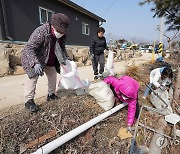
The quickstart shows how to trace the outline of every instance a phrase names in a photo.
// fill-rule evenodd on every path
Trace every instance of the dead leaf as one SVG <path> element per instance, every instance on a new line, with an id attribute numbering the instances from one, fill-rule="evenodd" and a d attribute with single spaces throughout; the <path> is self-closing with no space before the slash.
<path id="1" fill-rule="evenodd" d="M 47 140 L 48 139 L 53 137 L 56 136 L 57 132 L 56 130 L 52 130 L 50 131 L 46 134 L 40 137 L 38 138 L 40 139 L 35 139 L 35 140 L 30 142 L 27 144 L 21 144 L 20 147 L 20 153 L 21 153 L 25 152 L 28 148 L 32 148 L 33 147 L 40 143 L 41 143 Z"/>
<path id="2" fill-rule="evenodd" d="M 120 128 L 119 133 L 118 131 L 118 136 L 122 139 L 124 139 L 132 137 L 132 134 L 129 132 L 130 131 L 126 132 L 126 128 Z"/>

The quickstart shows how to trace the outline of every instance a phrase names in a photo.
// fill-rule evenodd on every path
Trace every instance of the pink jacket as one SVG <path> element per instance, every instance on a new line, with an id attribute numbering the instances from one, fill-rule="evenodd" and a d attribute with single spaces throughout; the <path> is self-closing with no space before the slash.
<path id="1" fill-rule="evenodd" d="M 112 76 L 105 78 L 104 81 L 105 82 L 113 87 L 115 92 L 120 100 L 120 101 L 128 103 L 128 125 L 132 125 L 134 121 L 136 109 L 136 105 L 138 96 L 139 85 L 137 81 L 134 79 L 128 76 L 123 76 L 120 78 L 119 79 Z M 131 99 L 125 100 L 123 99 L 121 95 L 121 93 L 130 98 Z"/>

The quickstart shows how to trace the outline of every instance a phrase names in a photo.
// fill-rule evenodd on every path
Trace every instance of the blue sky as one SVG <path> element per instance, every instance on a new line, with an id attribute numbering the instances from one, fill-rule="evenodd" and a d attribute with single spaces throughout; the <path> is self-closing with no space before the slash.
<path id="1" fill-rule="evenodd" d="M 160 24 L 160 19 L 158 18 L 153 18 L 154 13 L 150 11 L 152 4 L 150 5 L 147 4 L 143 6 L 139 6 L 139 2 L 143 0 L 72 0 L 72 1 L 90 11 L 103 18 L 107 20 L 107 22 L 103 24 L 103 26 L 106 30 L 106 37 L 108 38 L 111 33 L 112 38 L 115 39 L 122 38 L 131 39 L 135 39 L 139 41 L 143 40 L 148 41 L 152 41 L 156 38 L 157 39 L 159 39 L 159 32 L 154 30 L 156 29 L 158 24 Z"/>

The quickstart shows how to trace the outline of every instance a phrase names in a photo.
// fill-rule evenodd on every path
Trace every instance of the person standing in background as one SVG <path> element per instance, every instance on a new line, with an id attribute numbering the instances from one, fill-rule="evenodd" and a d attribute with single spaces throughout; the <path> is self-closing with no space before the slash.
<path id="1" fill-rule="evenodd" d="M 103 76 L 105 61 L 104 52 L 105 48 L 107 51 L 108 49 L 105 37 L 104 38 L 105 29 L 103 27 L 99 27 L 97 30 L 97 35 L 96 35 L 91 39 L 90 50 L 90 55 L 92 62 L 93 69 L 94 73 L 94 79 L 96 80 L 100 77 L 102 80 Z M 99 73 L 98 71 L 98 63 L 100 66 Z"/>

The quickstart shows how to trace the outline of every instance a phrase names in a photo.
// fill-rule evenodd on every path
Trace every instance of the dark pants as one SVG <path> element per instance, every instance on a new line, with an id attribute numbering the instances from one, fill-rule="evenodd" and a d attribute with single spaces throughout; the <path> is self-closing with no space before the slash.
<path id="1" fill-rule="evenodd" d="M 104 71 L 104 66 L 105 62 L 104 53 L 100 55 L 94 55 L 94 60 L 93 58 L 92 63 L 94 74 L 94 75 L 98 75 L 98 64 L 100 64 L 100 68 L 99 72 L 101 75 Z"/>
<path id="2" fill-rule="evenodd" d="M 138 99 L 137 97 L 136 109 L 135 116 L 136 120 L 137 119 L 139 115 L 140 109 Z"/>

